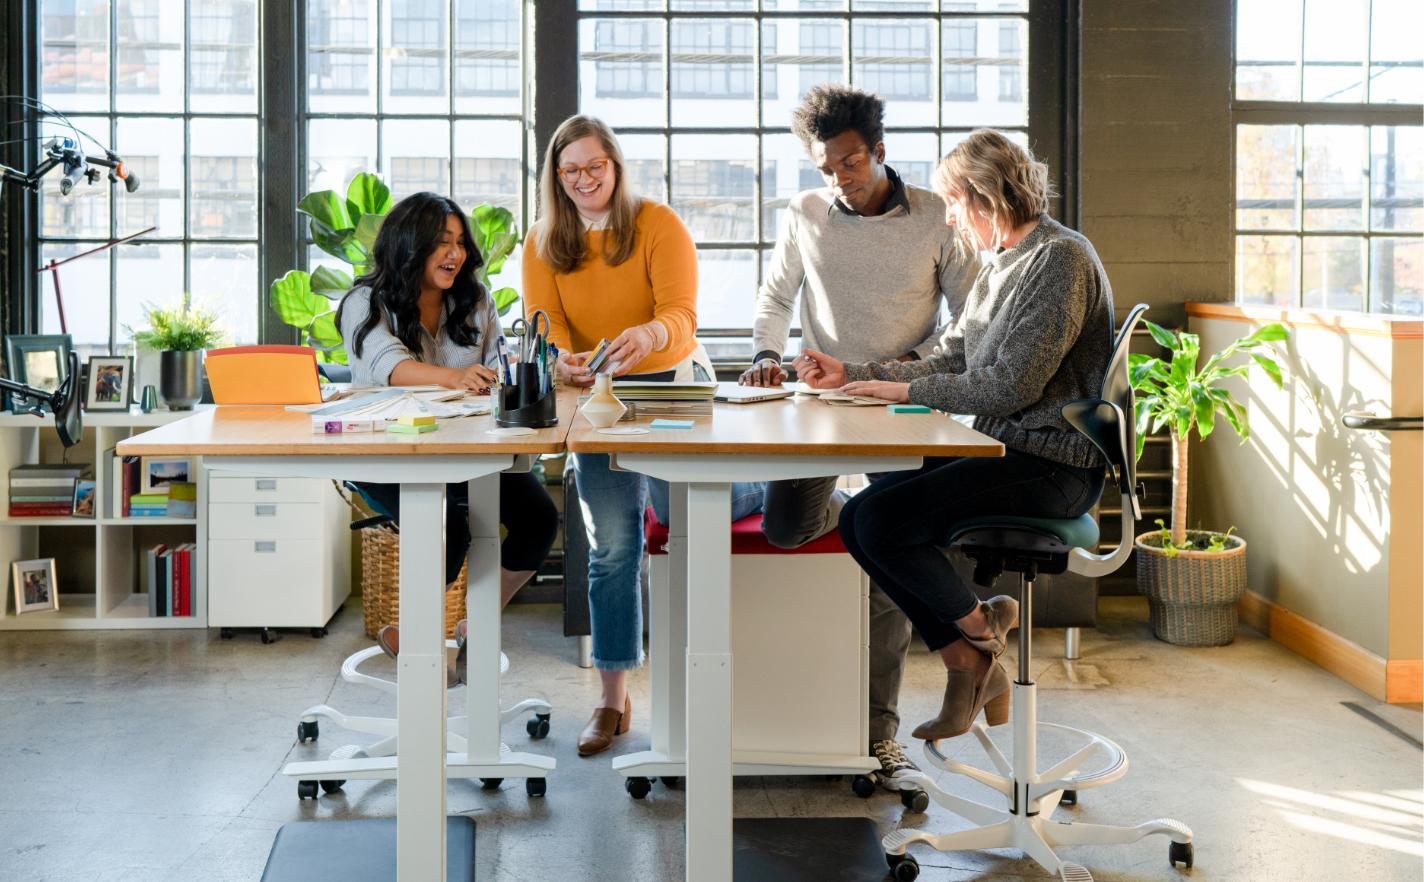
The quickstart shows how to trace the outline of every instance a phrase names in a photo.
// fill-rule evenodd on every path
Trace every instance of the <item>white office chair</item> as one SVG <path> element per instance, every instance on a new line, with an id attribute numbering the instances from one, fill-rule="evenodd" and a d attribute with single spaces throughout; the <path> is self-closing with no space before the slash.
<path id="1" fill-rule="evenodd" d="M 1012 689 L 1012 761 L 993 744 L 982 721 L 972 729 L 998 774 L 949 759 L 934 740 L 926 744 L 927 759 L 940 768 L 968 776 L 1003 795 L 1004 807 L 995 807 L 947 793 L 925 774 L 915 776 L 934 802 L 979 826 L 945 835 L 901 828 L 881 840 L 892 875 L 901 882 L 917 879 L 920 866 L 906 848 L 921 841 L 940 851 L 1018 848 L 1064 882 L 1093 882 L 1088 869 L 1057 857 L 1055 846 L 1129 844 L 1154 833 L 1170 836 L 1169 862 L 1193 866 L 1192 831 L 1180 821 L 1162 818 L 1129 827 L 1059 821 L 1051 817 L 1058 805 L 1076 805 L 1078 791 L 1108 785 L 1126 775 L 1128 764 L 1123 749 L 1102 735 L 1036 720 L 1036 687 L 1031 674 L 1032 585 L 1037 574 L 1069 571 L 1097 578 L 1117 570 L 1130 554 L 1140 509 L 1135 480 L 1135 433 L 1132 389 L 1127 370 L 1130 335 L 1146 306 L 1140 303 L 1132 311 L 1119 332 L 1099 399 L 1072 402 L 1062 410 L 1069 423 L 1092 440 L 1108 460 L 1122 499 L 1122 541 L 1116 550 L 1103 556 L 1088 552 L 1098 541 L 1097 523 L 1089 514 L 1076 519 L 978 517 L 954 525 L 947 540 L 976 561 L 974 582 L 990 587 L 1005 569 L 1020 574 L 1019 672 Z M 1040 728 L 1051 728 L 1083 745 L 1049 769 L 1038 771 L 1037 736 Z M 1082 770 L 1097 755 L 1098 768 Z"/>
<path id="2" fill-rule="evenodd" d="M 361 757 L 385 757 L 397 754 L 397 719 L 384 717 L 350 716 L 325 704 L 308 707 L 303 713 L 297 729 L 298 743 L 316 741 L 320 734 L 319 719 L 325 719 L 344 729 L 381 736 L 382 740 L 368 746 L 344 745 L 332 751 L 330 759 L 337 760 Z M 526 722 L 526 731 L 532 739 L 543 739 L 550 731 L 551 705 L 542 699 L 525 699 L 500 712 L 501 725 L 528 712 L 532 714 Z M 360 672 L 359 667 L 366 661 L 383 653 L 379 646 L 372 646 L 352 654 L 344 660 L 341 670 L 342 679 L 349 683 L 369 686 L 394 695 L 398 684 L 393 680 Z M 447 750 L 458 753 L 466 751 L 465 727 L 466 715 L 447 717 Z M 299 780 L 298 799 L 316 798 L 318 786 L 325 793 L 335 793 L 344 786 L 345 780 Z M 529 795 L 544 795 L 544 779 L 528 779 Z M 484 789 L 496 789 L 504 779 L 480 778 Z M 509 667 L 508 656 L 500 652 L 500 674 L 506 673 Z M 454 640 L 446 640 L 447 649 L 455 649 L 457 645 Z"/>

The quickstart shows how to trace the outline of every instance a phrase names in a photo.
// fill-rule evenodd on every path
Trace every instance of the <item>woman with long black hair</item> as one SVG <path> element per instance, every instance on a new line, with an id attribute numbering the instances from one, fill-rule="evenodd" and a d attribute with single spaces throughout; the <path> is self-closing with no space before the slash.
<path id="1" fill-rule="evenodd" d="M 337 317 L 356 385 L 439 385 L 482 392 L 497 376 L 499 317 L 492 298 L 473 273 L 484 262 L 474 242 L 467 218 L 453 199 L 423 191 L 402 199 L 385 218 L 374 245 L 372 267 L 343 298 Z M 501 601 L 504 605 L 533 576 L 553 545 L 558 525 L 557 512 L 543 485 L 531 473 L 500 474 L 500 519 L 507 533 L 501 547 Z M 464 483 L 447 484 L 445 573 L 447 585 L 457 578 L 471 541 L 468 529 L 468 486 Z M 361 484 L 360 489 L 373 506 L 399 521 L 399 493 L 396 484 Z M 400 646 L 397 626 L 386 626 L 376 639 L 394 657 Z"/>

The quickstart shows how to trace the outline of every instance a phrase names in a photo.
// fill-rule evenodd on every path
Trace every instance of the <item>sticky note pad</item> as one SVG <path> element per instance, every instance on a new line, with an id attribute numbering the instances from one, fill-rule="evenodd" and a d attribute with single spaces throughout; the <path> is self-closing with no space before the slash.
<path id="1" fill-rule="evenodd" d="M 389 424 L 385 427 L 388 433 L 402 434 L 421 434 L 435 431 L 439 427 L 433 423 L 426 425 L 408 425 L 397 422 Z"/>
<path id="2" fill-rule="evenodd" d="M 917 414 L 924 413 L 926 414 L 932 412 L 928 406 L 911 404 L 891 404 L 888 409 L 890 413 L 910 413 Z"/>
<path id="3" fill-rule="evenodd" d="M 434 426 L 436 423 L 436 418 L 432 415 L 402 415 L 395 420 L 398 425 L 411 426 Z"/>
<path id="4" fill-rule="evenodd" d="M 655 429 L 672 429 L 689 430 L 693 428 L 694 422 L 689 420 L 654 419 L 650 424 L 650 428 Z"/>

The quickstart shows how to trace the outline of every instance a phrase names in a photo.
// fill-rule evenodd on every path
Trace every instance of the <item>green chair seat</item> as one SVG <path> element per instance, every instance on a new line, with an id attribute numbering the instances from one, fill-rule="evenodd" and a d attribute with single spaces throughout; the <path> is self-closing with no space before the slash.
<path id="1" fill-rule="evenodd" d="M 1099 539 L 1099 529 L 1096 519 L 1088 513 L 1076 518 L 1065 519 L 1006 516 L 988 516 L 967 519 L 956 523 L 951 530 L 948 545 L 954 544 L 962 534 L 972 530 L 996 528 L 1003 529 L 1024 529 L 1057 537 L 1063 544 L 1072 548 L 1095 548 Z"/>

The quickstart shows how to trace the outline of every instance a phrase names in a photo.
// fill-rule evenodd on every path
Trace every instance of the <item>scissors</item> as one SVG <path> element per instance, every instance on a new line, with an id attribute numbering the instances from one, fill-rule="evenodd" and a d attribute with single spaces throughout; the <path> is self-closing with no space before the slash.
<path id="1" fill-rule="evenodd" d="M 546 312 L 542 310 L 536 310 L 527 322 L 524 318 L 517 318 L 511 325 L 511 333 L 521 338 L 521 363 L 528 363 L 535 353 L 538 340 L 546 339 L 551 329 L 551 324 Z"/>

